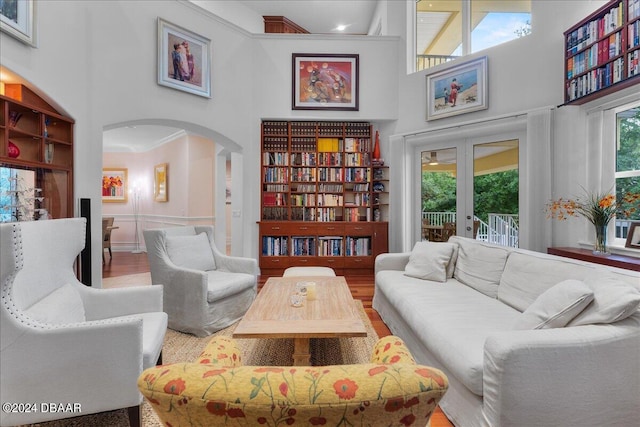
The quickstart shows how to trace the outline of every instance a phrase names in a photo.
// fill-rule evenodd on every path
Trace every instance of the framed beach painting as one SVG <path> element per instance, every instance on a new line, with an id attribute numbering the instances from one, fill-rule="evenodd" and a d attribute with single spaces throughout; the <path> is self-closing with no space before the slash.
<path id="1" fill-rule="evenodd" d="M 102 202 L 120 202 L 124 203 L 127 202 L 127 168 L 103 168 L 102 175 Z"/>
<path id="2" fill-rule="evenodd" d="M 204 97 L 211 98 L 210 53 L 210 40 L 204 37 L 162 19 L 158 17 L 158 84 Z"/>
<path id="3" fill-rule="evenodd" d="M 359 54 L 311 54 L 293 53 L 292 58 L 292 110 L 351 110 L 355 111 L 359 110 L 358 97 L 359 73 Z"/>
<path id="4" fill-rule="evenodd" d="M 0 29 L 26 44 L 37 47 L 36 30 L 36 4 L 35 0 L 4 0 L 0 2 Z"/>
<path id="5" fill-rule="evenodd" d="M 427 75 L 427 120 L 433 120 L 481 110 L 488 108 L 487 92 L 487 56 Z"/>
<path id="6" fill-rule="evenodd" d="M 168 163 L 162 163 L 154 167 L 154 200 L 157 202 L 168 202 Z"/>

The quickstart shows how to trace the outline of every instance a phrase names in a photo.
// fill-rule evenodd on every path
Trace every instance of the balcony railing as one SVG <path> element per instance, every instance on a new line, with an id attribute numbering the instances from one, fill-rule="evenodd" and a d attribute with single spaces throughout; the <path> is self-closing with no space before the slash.
<path id="1" fill-rule="evenodd" d="M 458 58 L 458 56 L 437 55 L 416 55 L 416 71 L 424 70 L 450 61 L 454 59 Z"/>
<path id="2" fill-rule="evenodd" d="M 518 215 L 504 214 L 495 214 L 493 213 L 488 215 L 488 223 L 485 222 L 474 216 L 474 220 L 479 222 L 478 230 L 474 239 L 511 247 L 518 247 L 519 218 Z M 428 220 L 429 224 L 440 226 L 447 222 L 456 222 L 456 212 L 422 212 L 422 220 Z"/>

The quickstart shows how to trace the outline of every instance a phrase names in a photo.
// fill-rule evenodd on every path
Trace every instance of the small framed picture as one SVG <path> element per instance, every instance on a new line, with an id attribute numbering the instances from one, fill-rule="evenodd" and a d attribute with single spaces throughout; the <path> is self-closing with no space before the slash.
<path id="1" fill-rule="evenodd" d="M 359 107 L 358 95 L 359 75 L 359 54 L 309 54 L 293 53 L 292 58 L 292 110 L 352 110 L 357 111 Z"/>
<path id="2" fill-rule="evenodd" d="M 624 247 L 640 249 L 640 222 L 632 222 L 627 235 L 627 239 Z"/>
<path id="3" fill-rule="evenodd" d="M 154 200 L 157 202 L 168 202 L 168 163 L 162 163 L 154 167 Z"/>
<path id="4" fill-rule="evenodd" d="M 36 29 L 36 2 L 33 0 L 6 0 L 0 2 L 0 29 L 14 37 L 22 42 L 35 47 L 37 46 Z"/>
<path id="5" fill-rule="evenodd" d="M 210 77 L 210 40 L 202 36 L 158 18 L 158 84 L 208 98 L 211 98 Z"/>
<path id="6" fill-rule="evenodd" d="M 426 76 L 427 80 L 427 120 L 433 120 L 481 110 L 488 108 L 487 95 L 488 91 L 487 84 L 487 57 L 482 57 Z"/>
<path id="7" fill-rule="evenodd" d="M 117 202 L 126 203 L 128 190 L 127 179 L 127 168 L 103 168 L 102 175 L 102 202 Z"/>

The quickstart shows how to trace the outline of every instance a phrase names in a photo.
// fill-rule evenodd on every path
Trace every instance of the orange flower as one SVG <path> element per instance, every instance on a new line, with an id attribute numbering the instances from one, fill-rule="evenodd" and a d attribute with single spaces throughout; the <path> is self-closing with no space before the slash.
<path id="1" fill-rule="evenodd" d="M 376 375 L 383 372 L 387 370 L 387 367 L 382 365 L 370 369 L 368 372 L 369 375 L 372 376 Z"/>
<path id="2" fill-rule="evenodd" d="M 207 411 L 214 415 L 223 416 L 226 414 L 226 402 L 211 401 L 206 404 Z"/>
<path id="3" fill-rule="evenodd" d="M 243 418 L 246 416 L 241 408 L 229 408 L 227 411 L 227 415 L 231 418 Z"/>
<path id="4" fill-rule="evenodd" d="M 212 370 L 208 371 L 203 374 L 202 378 L 207 378 L 213 376 L 219 375 L 227 371 L 225 370 L 227 369 L 215 369 L 217 370 Z"/>
<path id="5" fill-rule="evenodd" d="M 288 393 L 288 386 L 286 382 L 282 382 L 279 387 L 279 391 L 280 391 L 282 395 L 286 397 Z"/>
<path id="6" fill-rule="evenodd" d="M 340 399 L 349 400 L 355 397 L 356 392 L 358 388 L 357 384 L 353 381 L 349 379 L 343 379 L 335 382 L 333 386 L 336 393 Z"/>
<path id="7" fill-rule="evenodd" d="M 170 381 L 164 386 L 164 392 L 170 394 L 179 395 L 184 391 L 186 387 L 185 382 L 181 378 L 177 378 Z"/>
<path id="8" fill-rule="evenodd" d="M 425 378 L 431 379 L 437 383 L 440 387 L 444 387 L 445 386 L 445 382 L 443 378 L 439 375 L 435 373 L 430 369 L 424 368 L 420 368 L 422 369 L 417 369 L 415 372 L 419 375 Z"/>
<path id="9" fill-rule="evenodd" d="M 405 426 L 408 426 L 413 425 L 416 420 L 416 419 L 415 415 L 411 414 L 408 414 L 400 420 L 400 423 Z"/>
<path id="10" fill-rule="evenodd" d="M 392 398 L 390 399 L 386 402 L 384 407 L 385 411 L 390 412 L 394 412 L 400 410 L 404 407 L 404 402 L 403 398 L 399 397 L 397 398 Z"/>

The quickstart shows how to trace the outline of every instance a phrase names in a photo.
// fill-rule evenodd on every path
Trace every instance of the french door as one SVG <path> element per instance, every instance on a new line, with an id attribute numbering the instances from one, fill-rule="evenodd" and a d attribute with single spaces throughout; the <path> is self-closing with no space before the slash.
<path id="1" fill-rule="evenodd" d="M 420 162 L 416 169 L 420 173 L 419 200 L 420 236 L 421 240 L 438 241 L 446 241 L 452 234 L 518 248 L 520 194 L 519 190 L 520 138 L 516 133 L 433 142 L 416 146 L 415 158 Z"/>

